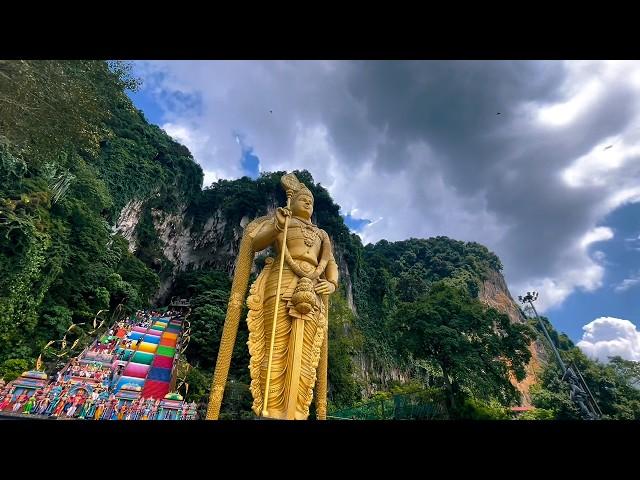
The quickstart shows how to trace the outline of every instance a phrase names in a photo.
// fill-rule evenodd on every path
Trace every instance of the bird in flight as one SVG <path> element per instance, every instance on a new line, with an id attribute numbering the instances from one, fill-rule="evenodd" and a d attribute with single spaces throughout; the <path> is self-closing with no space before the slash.
<path id="1" fill-rule="evenodd" d="M 608 145 L 608 146 L 603 149 L 606 150 L 612 147 L 614 145 Z"/>
<path id="2" fill-rule="evenodd" d="M 270 110 L 270 113 L 272 113 L 272 110 Z"/>
<path id="3" fill-rule="evenodd" d="M 496 115 L 500 115 L 501 113 L 502 112 L 497 112 Z"/>

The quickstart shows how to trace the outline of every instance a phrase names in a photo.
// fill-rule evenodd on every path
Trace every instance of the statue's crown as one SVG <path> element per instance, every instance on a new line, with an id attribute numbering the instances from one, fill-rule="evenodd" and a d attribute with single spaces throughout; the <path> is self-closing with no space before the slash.
<path id="1" fill-rule="evenodd" d="M 293 173 L 284 175 L 281 179 L 281 183 L 288 195 L 291 194 L 292 198 L 296 198 L 302 195 L 307 195 L 314 199 L 312 192 L 301 182 L 297 178 Z"/>

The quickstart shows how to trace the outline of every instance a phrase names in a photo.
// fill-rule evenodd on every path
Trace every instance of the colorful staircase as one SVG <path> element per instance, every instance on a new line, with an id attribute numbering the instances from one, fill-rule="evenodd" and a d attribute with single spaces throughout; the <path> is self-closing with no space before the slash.
<path id="1" fill-rule="evenodd" d="M 141 396 L 145 398 L 162 399 L 168 394 L 170 390 L 174 366 L 176 358 L 176 347 L 182 326 L 182 321 L 178 319 L 170 319 L 166 317 L 157 317 L 148 328 L 135 327 L 130 335 L 131 340 L 142 340 L 135 350 L 128 350 L 124 356 L 129 360 L 115 388 L 116 393 L 125 385 L 132 384 L 141 387 Z"/>
<path id="2" fill-rule="evenodd" d="M 46 374 L 42 372 L 26 372 L 19 379 L 0 389 L 0 415 L 22 415 L 12 411 L 19 394 L 25 393 L 24 397 L 37 394 L 32 416 L 39 410 L 42 417 L 51 416 L 58 418 L 108 419 L 123 418 L 129 413 L 135 413 L 126 419 L 140 419 L 144 411 L 146 419 L 163 420 L 194 419 L 198 416 L 195 402 L 187 404 L 177 392 L 171 392 L 175 387 L 175 371 L 185 322 L 182 317 L 159 316 L 136 321 L 137 315 L 131 317 L 128 322 L 121 322 L 111 338 L 105 334 L 68 363 L 58 374 L 52 383 L 48 383 Z M 99 340 L 104 343 L 110 342 L 110 349 L 99 351 Z M 54 413 L 60 400 L 65 408 Z M 129 348 L 124 347 L 123 342 L 128 342 Z M 122 369 L 119 377 L 115 372 Z M 149 413 L 148 405 L 153 407 Z"/>

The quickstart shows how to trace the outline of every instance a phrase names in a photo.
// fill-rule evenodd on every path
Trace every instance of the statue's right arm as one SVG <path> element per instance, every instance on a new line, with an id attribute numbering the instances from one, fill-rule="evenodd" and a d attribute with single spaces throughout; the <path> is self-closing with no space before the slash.
<path id="1" fill-rule="evenodd" d="M 258 252 L 270 246 L 275 241 L 277 237 L 280 232 L 276 228 L 274 219 L 264 222 L 258 231 L 253 238 L 252 243 L 252 247 L 254 252 Z"/>

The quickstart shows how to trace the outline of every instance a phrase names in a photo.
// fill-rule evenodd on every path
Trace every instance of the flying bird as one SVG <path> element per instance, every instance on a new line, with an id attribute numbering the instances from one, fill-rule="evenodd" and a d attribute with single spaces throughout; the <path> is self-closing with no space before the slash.
<path id="1" fill-rule="evenodd" d="M 272 114 L 272 110 L 270 110 L 271 115 Z"/>
<path id="2" fill-rule="evenodd" d="M 603 149 L 606 150 L 612 147 L 614 145 L 608 145 L 608 146 Z"/>
<path id="3" fill-rule="evenodd" d="M 496 115 L 500 115 L 501 113 L 502 112 L 497 112 Z"/>

